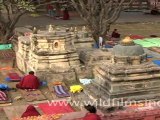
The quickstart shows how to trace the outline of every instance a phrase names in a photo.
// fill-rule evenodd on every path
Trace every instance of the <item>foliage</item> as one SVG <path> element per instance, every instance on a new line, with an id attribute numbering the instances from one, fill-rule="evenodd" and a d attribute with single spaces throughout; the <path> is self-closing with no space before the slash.
<path id="1" fill-rule="evenodd" d="M 28 1 L 22 0 L 0 0 L 0 8 L 2 9 L 6 9 L 8 8 L 6 7 L 11 5 L 18 8 L 18 10 L 23 10 L 21 9 L 29 11 L 34 11 L 35 10 L 35 6 L 32 4 L 30 3 L 33 3 Z"/>
<path id="2" fill-rule="evenodd" d="M 36 5 L 34 4 L 34 0 L 0 0 L 0 38 L 1 42 L 5 43 L 9 42 L 9 38 L 13 35 L 13 31 L 16 24 L 22 15 L 23 15 L 28 12 L 34 12 L 37 8 L 41 6 L 42 5 Z M 43 6 L 43 3 L 42 4 Z"/>

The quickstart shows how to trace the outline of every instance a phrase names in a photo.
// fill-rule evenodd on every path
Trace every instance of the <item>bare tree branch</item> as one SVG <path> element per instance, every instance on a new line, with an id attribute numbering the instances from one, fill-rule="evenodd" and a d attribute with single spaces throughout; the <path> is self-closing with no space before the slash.
<path id="1" fill-rule="evenodd" d="M 88 25 L 92 32 L 92 34 L 96 40 L 99 35 L 104 36 L 105 36 L 108 31 L 109 31 L 110 27 L 110 25 L 114 23 L 118 18 L 119 17 L 121 12 L 123 9 L 123 4 L 127 1 L 125 0 L 71 0 L 72 3 L 75 8 L 80 15 Z M 128 0 L 128 5 L 129 5 L 135 0 Z"/>
<path id="2" fill-rule="evenodd" d="M 3 0 L 3 4 L 7 12 L 7 15 L 8 21 L 11 21 L 10 8 L 9 7 L 11 6 L 7 4 L 9 4 L 7 0 L 5 0 L 7 1 Z"/>

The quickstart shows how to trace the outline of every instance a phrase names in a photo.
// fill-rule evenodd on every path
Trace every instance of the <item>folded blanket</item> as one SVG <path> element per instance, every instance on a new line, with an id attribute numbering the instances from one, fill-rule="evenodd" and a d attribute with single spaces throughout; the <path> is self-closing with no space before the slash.
<path id="1" fill-rule="evenodd" d="M 68 92 L 63 88 L 65 87 L 61 85 L 58 85 L 54 86 L 54 91 L 55 91 L 57 96 L 60 97 L 69 97 L 70 96 Z"/>
<path id="2" fill-rule="evenodd" d="M 5 92 L 1 91 L 0 92 L 0 101 L 6 101 L 7 100 L 7 96 Z"/>

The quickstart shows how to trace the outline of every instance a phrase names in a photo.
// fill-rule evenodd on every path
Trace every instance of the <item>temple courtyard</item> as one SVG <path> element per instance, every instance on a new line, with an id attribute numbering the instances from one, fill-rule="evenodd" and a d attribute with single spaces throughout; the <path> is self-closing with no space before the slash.
<path id="1" fill-rule="evenodd" d="M 61 109 L 63 113 L 57 113 L 48 104 L 49 102 L 62 101 L 73 103 L 73 101 L 79 101 L 80 103 L 84 103 L 84 101 L 96 102 L 98 103 L 99 98 L 104 101 L 107 101 L 116 98 L 117 102 L 121 103 L 120 105 L 112 104 L 109 106 L 97 105 L 98 113 L 101 116 L 102 120 L 109 120 L 113 119 L 118 120 L 126 119 L 128 120 L 135 119 L 143 120 L 143 118 L 150 120 L 159 120 L 160 106 L 152 105 L 148 107 L 147 104 L 144 103 L 145 99 L 159 101 L 160 96 L 159 91 L 159 73 L 160 67 L 159 67 L 160 53 L 160 48 L 159 44 L 160 38 L 160 23 L 158 23 L 159 18 L 155 18 L 156 23 L 148 17 L 146 18 L 150 21 L 138 19 L 135 23 L 128 19 L 132 19 L 137 15 L 133 13 L 132 16 L 128 16 L 125 12 L 121 17 L 118 22 L 111 26 L 111 31 L 116 28 L 121 35 L 121 40 L 109 48 L 98 49 L 94 47 L 94 41 L 86 27 L 84 27 L 84 22 L 79 17 L 74 15 L 73 19 L 70 21 L 52 20 L 44 16 L 34 17 L 28 16 L 24 16 L 17 25 L 16 34 L 19 38 L 13 42 L 13 49 L 1 50 L 0 65 L 0 83 L 7 84 L 11 89 L 8 93 L 9 101 L 5 103 L 0 103 L 0 120 L 19 120 L 28 105 L 33 104 L 42 116 L 41 118 L 27 118 L 30 120 L 68 120 L 71 115 L 75 120 L 79 120 L 85 116 L 85 111 L 82 110 L 82 104 L 78 105 L 65 106 Z M 34 70 L 42 82 L 42 85 L 38 91 L 33 92 L 17 89 L 14 88 L 18 82 L 11 82 L 6 79 L 9 75 L 9 73 L 16 73 L 21 77 L 27 74 L 30 70 Z M 57 84 L 65 87 L 65 90 L 69 92 L 69 96 L 59 96 L 54 88 Z M 69 87 L 73 85 L 80 85 L 84 88 L 82 92 L 72 93 Z M 141 102 L 135 105 L 123 106 L 123 102 L 131 100 L 140 100 Z M 145 37 L 142 39 L 130 39 L 129 37 L 125 38 L 127 36 L 133 36 L 131 35 Z M 35 22 L 30 21 L 23 23 L 23 20 L 29 17 Z M 84 84 L 79 79 L 91 80 L 92 81 Z M 111 45 L 107 41 L 107 45 Z M 124 97 L 124 101 L 120 100 Z M 39 23 L 34 21 L 39 20 Z M 124 18 L 127 17 L 128 21 Z M 43 22 L 47 19 L 46 23 Z"/>

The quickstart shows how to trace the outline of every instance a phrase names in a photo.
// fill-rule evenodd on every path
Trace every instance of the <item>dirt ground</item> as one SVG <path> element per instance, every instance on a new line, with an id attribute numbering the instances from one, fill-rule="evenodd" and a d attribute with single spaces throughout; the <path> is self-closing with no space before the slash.
<path id="1" fill-rule="evenodd" d="M 112 32 L 112 30 L 116 28 L 122 36 L 123 37 L 131 34 L 134 35 L 141 35 L 147 37 L 149 37 L 151 35 L 156 35 L 160 37 L 160 31 L 159 33 L 160 29 L 160 23 L 153 23 L 149 22 L 151 23 L 121 23 L 112 25 L 111 28 L 110 32 Z"/>
<path id="2" fill-rule="evenodd" d="M 122 37 L 122 38 L 126 36 L 131 34 L 134 35 L 141 35 L 147 37 L 149 37 L 151 35 L 156 35 L 160 37 L 160 23 L 124 23 L 118 23 L 120 24 L 115 24 L 111 26 L 111 31 L 116 28 L 117 28 Z M 23 105 L 30 104 L 25 101 L 25 99 L 15 101 L 14 98 L 21 95 L 19 91 L 13 92 L 15 91 L 11 91 L 11 95 L 13 102 L 12 106 Z M 15 87 L 15 85 L 16 83 L 7 82 L 5 81 L 6 75 L 9 71 L 0 71 L 0 83 L 5 83 L 7 84 L 11 87 Z M 42 92 L 48 100 L 52 100 L 53 98 L 54 97 L 50 94 L 53 94 L 49 91 L 48 87 L 42 87 L 41 90 Z M 3 110 L 1 108 L 3 107 L 0 107 L 0 120 L 8 120 Z M 0 60 L 0 67 L 11 65 L 11 61 L 9 62 L 2 60 Z M 12 69 L 17 72 L 22 75 L 23 74 L 19 72 L 17 68 Z M 85 99 L 87 99 L 87 97 L 86 96 L 82 95 L 82 96 L 86 97 Z M 82 101 L 82 98 L 81 99 Z"/>

